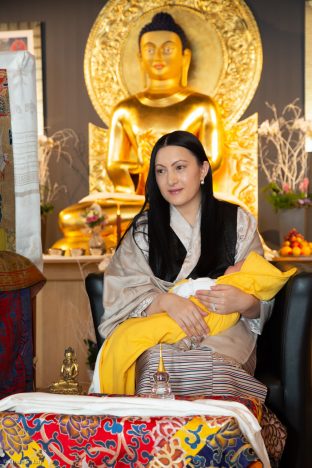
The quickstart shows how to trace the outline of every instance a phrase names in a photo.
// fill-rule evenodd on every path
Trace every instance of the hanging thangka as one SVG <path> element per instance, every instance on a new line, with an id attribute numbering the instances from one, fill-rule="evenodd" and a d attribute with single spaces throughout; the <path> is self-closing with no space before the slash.
<path id="1" fill-rule="evenodd" d="M 13 157 L 12 140 L 11 121 L 9 101 L 9 95 L 7 73 L 6 69 L 0 69 L 0 250 L 10 250 L 15 251 L 15 206 L 14 183 L 14 172 Z"/>

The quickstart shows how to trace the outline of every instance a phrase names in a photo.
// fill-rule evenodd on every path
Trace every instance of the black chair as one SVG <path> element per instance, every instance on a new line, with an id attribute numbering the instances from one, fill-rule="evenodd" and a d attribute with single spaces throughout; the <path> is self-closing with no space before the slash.
<path id="1" fill-rule="evenodd" d="M 312 268 L 304 264 L 295 264 L 298 268 L 297 274 L 289 280 L 285 287 L 277 294 L 272 315 L 258 340 L 256 377 L 268 387 L 267 404 L 287 427 L 288 435 L 281 466 L 298 468 L 311 466 L 312 422 L 312 361 L 311 357 L 312 349 Z M 276 265 L 284 271 L 295 265 L 281 263 Z"/>
<path id="2" fill-rule="evenodd" d="M 258 357 L 256 373 L 256 377 L 268 387 L 267 405 L 272 409 L 286 426 L 288 431 L 288 436 L 281 467 L 304 468 L 311 466 L 312 432 L 312 374 L 311 363 L 312 313 L 312 271 L 304 271 L 306 267 L 302 264 L 296 275 L 290 279 L 281 291 L 277 294 L 271 319 L 267 323 L 263 332 L 258 341 Z M 89 297 L 96 334 L 97 343 L 100 348 L 103 341 L 97 330 L 100 320 L 104 313 L 102 298 L 103 294 L 103 273 L 90 273 L 86 279 L 86 287 Z M 292 266 L 281 263 L 279 267 L 284 270 Z"/>
<path id="3" fill-rule="evenodd" d="M 98 331 L 98 327 L 102 318 L 104 314 L 103 299 L 103 285 L 104 273 L 89 273 L 85 280 L 85 284 L 90 304 L 92 317 L 95 330 L 96 340 L 97 344 L 99 350 L 101 346 L 105 340 L 101 336 Z"/>

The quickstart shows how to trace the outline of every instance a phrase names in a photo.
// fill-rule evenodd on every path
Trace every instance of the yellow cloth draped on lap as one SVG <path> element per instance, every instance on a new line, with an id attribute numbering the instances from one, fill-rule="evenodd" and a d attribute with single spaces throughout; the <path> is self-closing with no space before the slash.
<path id="1" fill-rule="evenodd" d="M 100 351 L 99 366 L 101 392 L 111 394 L 135 394 L 135 364 L 138 357 L 149 348 L 160 343 L 173 344 L 186 336 L 184 332 L 174 320 L 164 312 L 145 317 L 133 318 L 128 319 L 118 326 L 110 337 L 106 339 Z M 247 257 L 242 266 L 240 271 L 219 277 L 216 281 L 217 284 L 226 284 L 234 286 L 249 294 L 253 295 L 261 300 L 271 300 L 292 275 L 296 272 L 296 267 L 286 272 L 282 272 L 271 264 L 257 253 L 251 252 Z M 210 329 L 210 335 L 215 335 L 235 324 L 239 317 L 239 313 L 234 313 L 225 315 L 209 312 L 205 320 Z"/>

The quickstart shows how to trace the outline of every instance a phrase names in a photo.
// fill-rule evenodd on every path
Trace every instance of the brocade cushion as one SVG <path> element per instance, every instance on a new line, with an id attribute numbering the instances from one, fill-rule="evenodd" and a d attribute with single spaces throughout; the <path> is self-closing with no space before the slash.
<path id="1" fill-rule="evenodd" d="M 35 286 L 35 292 L 32 290 L 32 296 L 36 294 L 41 287 L 42 287 L 46 280 L 44 276 L 30 260 L 23 256 L 14 252 L 6 251 L 0 251 L 0 291 L 12 291 Z"/>
<path id="2" fill-rule="evenodd" d="M 7 251 L 0 251 L 0 398 L 15 393 L 28 392 L 33 390 L 33 352 L 32 313 L 33 299 L 44 284 L 46 280 L 44 276 L 31 261 L 23 256 L 13 252 Z"/>

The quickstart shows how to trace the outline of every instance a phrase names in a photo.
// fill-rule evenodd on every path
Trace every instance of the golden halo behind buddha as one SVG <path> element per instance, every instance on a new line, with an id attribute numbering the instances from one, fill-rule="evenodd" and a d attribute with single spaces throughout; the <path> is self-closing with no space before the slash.
<path id="1" fill-rule="evenodd" d="M 203 0 L 182 0 L 169 4 L 162 0 L 144 1 L 110 0 L 103 8 L 96 19 L 89 36 L 85 52 L 84 65 L 85 79 L 90 98 L 95 109 L 103 121 L 108 125 L 113 107 L 123 99 L 142 90 L 139 66 L 137 58 L 138 48 L 138 37 L 140 29 L 159 11 L 169 12 L 186 32 L 192 51 L 192 59 L 188 85 L 201 93 L 212 96 L 222 108 L 227 127 L 237 122 L 247 108 L 259 83 L 262 66 L 262 50 L 259 32 L 251 12 L 242 0 L 212 0 L 208 2 Z"/>

